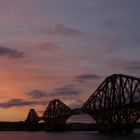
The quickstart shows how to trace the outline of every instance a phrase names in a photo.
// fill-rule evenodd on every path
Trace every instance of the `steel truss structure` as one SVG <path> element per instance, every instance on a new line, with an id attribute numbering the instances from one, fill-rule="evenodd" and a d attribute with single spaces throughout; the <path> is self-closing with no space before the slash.
<path id="1" fill-rule="evenodd" d="M 140 117 L 140 78 L 138 78 L 126 75 L 120 74 L 113 74 L 105 79 L 103 82 L 91 96 L 84 104 L 81 109 L 74 109 L 72 111 L 69 107 L 59 100 L 57 99 L 50 101 L 50 102 L 45 111 L 42 117 L 38 117 L 37 113 L 32 109 L 30 110 L 26 120 L 25 122 L 30 124 L 34 122 L 35 123 L 36 123 L 40 120 L 44 120 L 47 128 L 53 130 L 63 128 L 64 125 L 67 119 L 72 115 L 80 114 L 82 113 L 86 113 L 88 114 L 95 120 L 100 131 L 104 131 L 108 130 L 115 131 L 113 130 L 120 131 L 132 131 L 133 125 L 137 122 Z"/>
<path id="2" fill-rule="evenodd" d="M 67 119 L 71 116 L 72 112 L 72 110 L 62 102 L 58 99 L 57 99 L 50 101 L 50 102 L 45 111 L 43 115 L 43 120 L 45 121 L 47 129 L 63 129 L 65 123 Z"/>
<path id="3" fill-rule="evenodd" d="M 30 123 L 37 123 L 39 121 L 39 117 L 37 113 L 36 113 L 34 109 L 30 109 L 26 119 L 25 122 Z"/>
<path id="4" fill-rule="evenodd" d="M 133 126 L 140 117 L 140 78 L 133 77 L 125 75 L 119 74 L 115 74 L 106 78 L 104 81 L 97 89 L 82 107 L 84 111 L 85 112 L 89 114 L 97 123 L 97 127 L 98 126 L 100 130 L 119 130 L 123 129 L 130 132 Z"/>

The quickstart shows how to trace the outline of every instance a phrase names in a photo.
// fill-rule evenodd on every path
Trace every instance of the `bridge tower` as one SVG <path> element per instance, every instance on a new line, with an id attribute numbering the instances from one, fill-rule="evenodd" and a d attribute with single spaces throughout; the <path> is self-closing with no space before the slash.
<path id="1" fill-rule="evenodd" d="M 107 131 L 105 130 L 114 131 L 123 131 L 127 132 L 132 131 L 133 126 L 140 117 L 140 78 L 133 77 L 125 75 L 119 74 L 115 74 L 106 78 L 103 82 L 91 96 L 85 103 L 82 108 L 83 108 L 83 111 L 87 113 L 93 117 L 93 118 L 97 123 L 97 125 L 100 131 Z"/>
<path id="2" fill-rule="evenodd" d="M 38 127 L 39 116 L 37 114 L 34 109 L 30 109 L 26 119 L 25 121 L 26 127 L 28 130 L 36 130 Z"/>
<path id="3" fill-rule="evenodd" d="M 43 115 L 43 120 L 45 121 L 46 125 L 46 130 L 50 130 L 50 131 L 54 130 L 58 131 L 56 130 L 62 130 L 66 121 L 71 114 L 72 112 L 72 110 L 62 102 L 58 99 L 57 99 L 50 101 L 50 102 L 45 111 Z"/>

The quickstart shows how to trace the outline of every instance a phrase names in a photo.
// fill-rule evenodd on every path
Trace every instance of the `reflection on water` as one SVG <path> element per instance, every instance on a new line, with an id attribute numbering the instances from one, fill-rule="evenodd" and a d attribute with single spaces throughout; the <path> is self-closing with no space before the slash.
<path id="1" fill-rule="evenodd" d="M 72 132 L 56 133 L 40 132 L 0 132 L 0 140 L 76 140 L 74 139 L 79 140 L 113 140 L 111 139 L 116 140 L 139 140 L 140 138 L 140 130 L 135 130 L 134 133 L 126 135 L 105 135 L 99 134 L 95 132 Z"/>

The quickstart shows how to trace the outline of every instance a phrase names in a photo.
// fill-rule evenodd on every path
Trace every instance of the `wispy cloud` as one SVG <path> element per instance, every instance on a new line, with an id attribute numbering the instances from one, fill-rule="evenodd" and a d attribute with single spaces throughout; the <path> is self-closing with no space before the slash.
<path id="1" fill-rule="evenodd" d="M 104 26 L 108 29 L 111 29 L 115 27 L 116 26 L 116 22 L 113 20 L 107 19 L 109 20 L 105 20 L 104 22 Z"/>
<path id="2" fill-rule="evenodd" d="M 140 70 L 140 62 L 138 61 L 132 61 L 127 64 L 129 65 L 125 67 L 126 70 L 133 71 Z"/>
<path id="3" fill-rule="evenodd" d="M 65 85 L 59 88 L 55 89 L 54 90 L 50 95 L 55 96 L 78 96 L 80 94 L 80 90 L 74 87 L 76 86 L 73 85 Z"/>
<path id="4" fill-rule="evenodd" d="M 36 89 L 30 92 L 26 93 L 25 94 L 32 98 L 36 99 L 37 98 L 42 98 L 47 96 L 47 93 L 45 91 L 41 91 L 41 90 Z"/>
<path id="5" fill-rule="evenodd" d="M 57 35 L 69 36 L 78 35 L 82 34 L 81 31 L 78 30 L 71 27 L 69 27 L 63 24 L 55 24 L 57 25 L 52 25 L 47 28 L 42 30 L 41 32 L 43 32 L 49 34 L 57 34 L 55 35 L 59 34 Z"/>
<path id="6" fill-rule="evenodd" d="M 83 103 L 81 99 L 74 99 L 76 100 L 68 105 L 72 108 L 80 108 L 81 107 Z"/>
<path id="7" fill-rule="evenodd" d="M 41 101 L 31 101 L 23 99 L 17 98 L 12 98 L 14 99 L 10 99 L 6 102 L 0 103 L 0 108 L 6 108 L 4 109 L 14 107 L 19 107 L 33 105 L 45 105 L 49 102 Z"/>
<path id="8" fill-rule="evenodd" d="M 90 80 L 96 80 L 101 78 L 101 77 L 95 74 L 81 74 L 83 75 L 79 75 L 75 77 L 75 80 L 79 82 L 86 82 Z"/>
<path id="9" fill-rule="evenodd" d="M 2 56 L 13 59 L 23 58 L 24 56 L 24 52 L 20 51 L 16 49 L 9 48 L 1 46 L 0 47 L 0 56 Z"/>

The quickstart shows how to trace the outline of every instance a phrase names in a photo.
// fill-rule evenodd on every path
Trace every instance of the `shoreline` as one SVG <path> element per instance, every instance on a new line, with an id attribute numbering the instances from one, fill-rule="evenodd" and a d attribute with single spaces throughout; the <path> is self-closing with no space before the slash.
<path id="1" fill-rule="evenodd" d="M 31 126 L 31 127 L 26 124 L 25 122 L 21 121 L 17 122 L 0 122 L 0 131 L 46 131 L 45 127 L 45 123 L 38 123 L 37 125 L 33 126 Z M 97 131 L 96 126 L 95 124 L 78 123 L 77 123 L 69 123 L 65 124 L 65 125 L 62 131 Z"/>
<path id="2" fill-rule="evenodd" d="M 37 125 L 33 126 L 27 125 L 24 121 L 20 121 L 18 122 L 0 122 L 0 129 L 1 133 L 3 131 L 23 131 L 27 132 L 28 130 L 28 132 L 39 131 L 50 132 L 54 132 L 50 130 L 50 131 L 45 129 L 45 123 L 38 123 Z M 97 126 L 96 128 L 96 124 L 79 123 L 78 123 L 69 123 L 65 124 L 62 130 L 58 131 L 53 131 L 56 132 L 65 132 L 72 131 L 70 132 L 83 131 L 83 132 L 90 131 L 88 132 L 94 131 L 92 132 L 98 131 Z M 137 123 L 134 127 L 135 131 L 137 129 L 140 129 L 140 123 Z"/>

